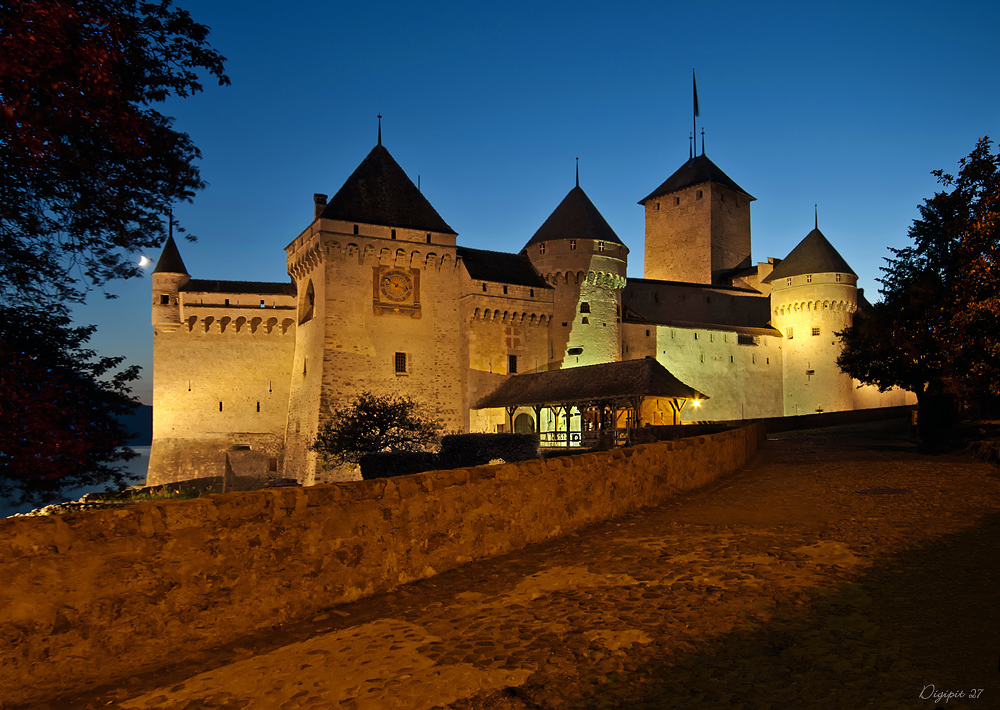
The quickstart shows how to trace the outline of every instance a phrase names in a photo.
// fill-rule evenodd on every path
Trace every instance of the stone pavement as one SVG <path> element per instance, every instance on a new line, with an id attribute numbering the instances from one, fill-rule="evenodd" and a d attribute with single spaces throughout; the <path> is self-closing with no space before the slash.
<path id="1" fill-rule="evenodd" d="M 53 702 L 41 708 L 146 710 L 341 708 L 364 710 L 595 708 L 969 708 L 1000 709 L 1000 468 L 960 456 L 921 456 L 902 425 L 882 423 L 774 435 L 750 465 L 733 476 L 669 503 L 503 557 L 476 563 L 249 638 L 210 653 L 187 656 L 178 648 L 178 663 L 111 687 Z"/>

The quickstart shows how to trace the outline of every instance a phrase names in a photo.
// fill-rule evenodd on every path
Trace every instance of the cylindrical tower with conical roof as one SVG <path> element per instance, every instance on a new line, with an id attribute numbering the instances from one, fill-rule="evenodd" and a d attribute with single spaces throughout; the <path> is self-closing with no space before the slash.
<path id="1" fill-rule="evenodd" d="M 180 326 L 179 288 L 191 280 L 172 236 L 169 236 L 165 243 L 160 257 L 151 274 L 152 290 L 151 320 L 154 327 Z"/>
<path id="2" fill-rule="evenodd" d="M 771 285 L 772 325 L 782 333 L 783 395 L 785 416 L 818 412 L 850 410 L 854 408 L 854 384 L 851 378 L 840 370 L 836 363 L 841 347 L 836 333 L 851 325 L 857 305 L 857 275 L 821 232 L 815 227 L 763 281 Z"/>
<path id="3" fill-rule="evenodd" d="M 539 273 L 555 288 L 553 316 L 550 329 L 549 369 L 557 369 L 617 361 L 621 361 L 621 291 L 625 286 L 628 249 L 577 183 L 529 241 L 523 250 Z"/>

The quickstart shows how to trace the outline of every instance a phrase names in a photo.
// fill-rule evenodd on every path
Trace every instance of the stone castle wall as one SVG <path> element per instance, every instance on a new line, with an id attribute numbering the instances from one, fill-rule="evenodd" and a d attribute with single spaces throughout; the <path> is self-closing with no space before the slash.
<path id="1" fill-rule="evenodd" d="M 368 481 L 215 495 L 193 500 L 142 503 L 123 508 L 57 516 L 0 520 L 0 699 L 11 704 L 35 702 L 71 689 L 82 690 L 163 666 L 181 649 L 190 654 L 230 642 L 254 631 L 308 617 L 323 609 L 431 576 L 471 560 L 494 556 L 662 501 L 737 470 L 754 454 L 764 435 L 760 424 L 712 435 L 591 454 Z"/>
<path id="2" fill-rule="evenodd" d="M 260 454 L 254 469 L 237 471 L 238 475 L 276 475 L 281 470 L 289 391 L 289 372 L 295 339 L 294 297 L 289 295 L 175 291 L 174 318 L 162 313 L 154 327 L 154 413 L 153 436 L 147 485 L 153 485 L 224 474 L 226 451 L 247 446 Z"/>

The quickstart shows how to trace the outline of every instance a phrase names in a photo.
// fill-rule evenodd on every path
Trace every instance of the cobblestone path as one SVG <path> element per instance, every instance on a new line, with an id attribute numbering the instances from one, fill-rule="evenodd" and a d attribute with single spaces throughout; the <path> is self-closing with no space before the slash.
<path id="1" fill-rule="evenodd" d="M 1000 468 L 961 456 L 921 456 L 901 424 L 874 424 L 775 435 L 749 466 L 725 480 L 664 505 L 504 557 L 476 563 L 377 597 L 338 607 L 300 624 L 283 627 L 100 691 L 52 702 L 51 709 L 176 710 L 330 708 L 365 710 L 596 708 L 759 708 L 1000 709 Z"/>

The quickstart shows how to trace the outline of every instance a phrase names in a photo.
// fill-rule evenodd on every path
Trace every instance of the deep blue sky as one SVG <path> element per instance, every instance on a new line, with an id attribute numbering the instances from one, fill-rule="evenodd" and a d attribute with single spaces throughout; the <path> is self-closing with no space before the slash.
<path id="1" fill-rule="evenodd" d="M 995 2 L 767 3 L 559 3 L 395 2 L 370 3 L 177 0 L 197 20 L 211 27 L 210 43 L 226 57 L 231 87 L 206 86 L 206 92 L 164 107 L 203 151 L 202 175 L 211 185 L 175 215 L 200 241 L 179 247 L 194 278 L 286 281 L 283 247 L 311 222 L 314 192 L 334 193 L 376 142 L 376 114 L 383 114 L 383 143 L 467 246 L 517 252 L 573 185 L 576 156 L 580 158 L 581 185 L 631 251 L 629 275 L 642 276 L 643 209 L 636 204 L 687 159 L 692 119 L 691 71 L 696 68 L 707 155 L 752 195 L 753 258 L 784 257 L 813 226 L 813 205 L 818 202 L 820 227 L 854 269 L 873 301 L 886 247 L 903 245 L 918 204 L 936 190 L 933 168 L 952 171 L 983 134 L 998 138 L 1000 46 L 996 39 L 1000 8 Z M 150 401 L 152 332 L 149 322 L 149 278 L 112 286 L 119 299 L 105 302 L 97 292 L 77 319 L 100 327 L 92 342 L 104 354 L 121 354 L 145 370 L 137 394 Z"/>

